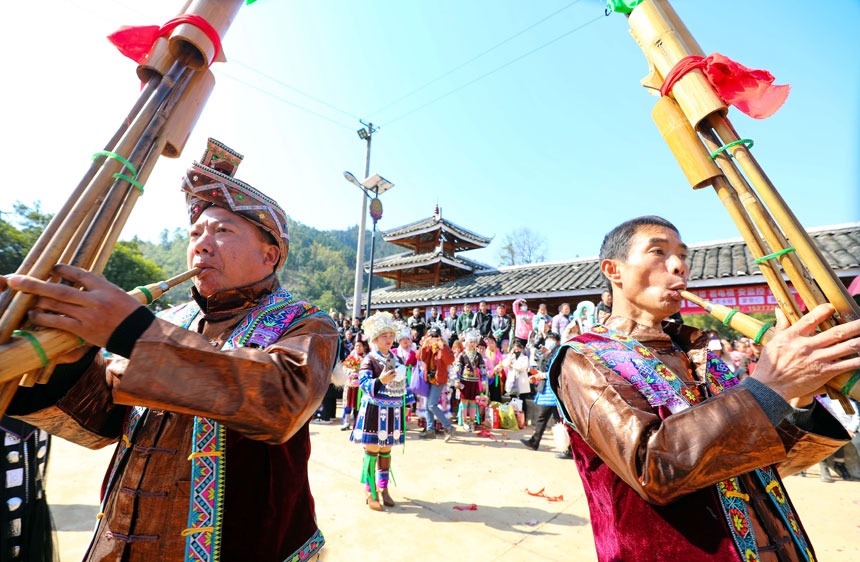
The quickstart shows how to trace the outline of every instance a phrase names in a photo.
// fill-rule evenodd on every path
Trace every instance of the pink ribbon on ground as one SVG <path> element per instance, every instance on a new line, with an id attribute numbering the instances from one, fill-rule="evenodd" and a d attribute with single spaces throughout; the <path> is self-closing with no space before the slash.
<path id="1" fill-rule="evenodd" d="M 122 54 L 138 63 L 142 64 L 157 39 L 168 35 L 179 25 L 187 23 L 199 28 L 213 43 L 215 49 L 213 60 L 217 57 L 221 50 L 221 40 L 217 31 L 204 17 L 194 14 L 184 14 L 170 20 L 161 26 L 124 26 L 108 36 L 109 41 L 116 46 Z"/>
<path id="2" fill-rule="evenodd" d="M 790 85 L 774 85 L 774 76 L 766 70 L 751 69 L 718 53 L 713 53 L 707 57 L 702 57 L 693 55 L 685 57 L 678 62 L 666 76 L 660 89 L 661 95 L 665 96 L 671 91 L 677 81 L 687 73 L 697 68 L 702 71 L 721 99 L 751 117 L 761 120 L 772 115 L 783 105 L 790 91 Z"/>

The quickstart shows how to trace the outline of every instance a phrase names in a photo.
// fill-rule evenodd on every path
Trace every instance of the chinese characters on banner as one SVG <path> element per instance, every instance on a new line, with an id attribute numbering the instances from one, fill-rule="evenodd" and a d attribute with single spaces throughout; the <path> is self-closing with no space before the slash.
<path id="1" fill-rule="evenodd" d="M 693 289 L 689 291 L 700 297 L 714 303 L 738 309 L 741 313 L 772 312 L 777 305 L 776 301 L 767 285 L 751 285 L 743 286 L 697 290 Z M 705 310 L 684 299 L 680 314 L 705 314 Z M 800 306 L 804 309 L 802 302 L 793 287 L 788 287 Z"/>

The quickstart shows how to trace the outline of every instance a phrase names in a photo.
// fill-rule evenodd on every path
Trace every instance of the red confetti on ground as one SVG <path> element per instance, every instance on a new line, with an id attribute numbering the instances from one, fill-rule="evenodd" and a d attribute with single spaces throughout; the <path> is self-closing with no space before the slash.
<path id="1" fill-rule="evenodd" d="M 546 499 L 551 502 L 555 502 L 564 501 L 563 495 L 555 496 L 547 496 L 544 492 L 545 488 L 541 488 L 538 492 L 533 493 L 526 489 L 524 490 L 530 495 L 536 497 L 542 497 Z"/>
<path id="2" fill-rule="evenodd" d="M 488 430 L 482 430 L 477 433 L 478 436 L 488 438 L 492 438 L 493 436 L 492 432 Z"/>
<path id="3" fill-rule="evenodd" d="M 460 511 L 475 511 L 477 510 L 477 506 L 476 504 L 472 504 L 468 506 L 453 506 L 453 509 Z"/>

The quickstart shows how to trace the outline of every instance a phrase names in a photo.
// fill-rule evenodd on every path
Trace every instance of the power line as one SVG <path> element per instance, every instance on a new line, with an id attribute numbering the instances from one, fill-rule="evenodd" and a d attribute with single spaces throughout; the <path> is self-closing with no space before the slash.
<path id="1" fill-rule="evenodd" d="M 451 69 L 439 75 L 413 90 L 405 94 L 372 113 L 373 115 L 377 115 L 427 87 L 433 84 L 482 57 L 526 32 L 557 15 L 582 0 L 575 0 L 516 33 Z"/>
<path id="2" fill-rule="evenodd" d="M 360 120 L 360 117 L 325 101 L 299 89 L 275 77 L 265 73 L 242 62 L 235 59 L 230 59 L 229 62 L 242 66 L 249 70 L 297 93 L 325 106 L 341 113 L 355 120 Z"/>
<path id="3" fill-rule="evenodd" d="M 385 123 L 387 127 L 396 122 L 467 87 L 493 74 L 530 55 L 578 31 L 599 20 L 604 18 L 603 13 L 595 18 L 584 23 L 525 53 L 473 79 L 468 82 L 445 93 Z"/>
<path id="4" fill-rule="evenodd" d="M 216 75 L 223 76 L 260 92 L 277 100 L 336 125 L 352 131 L 354 127 L 347 125 L 293 102 L 248 82 L 242 80 L 224 72 L 220 69 L 217 69 Z"/>

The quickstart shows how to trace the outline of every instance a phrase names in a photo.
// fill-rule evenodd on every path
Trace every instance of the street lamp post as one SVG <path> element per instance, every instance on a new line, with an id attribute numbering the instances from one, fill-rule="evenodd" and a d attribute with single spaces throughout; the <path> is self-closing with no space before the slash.
<path id="1" fill-rule="evenodd" d="M 377 222 L 382 215 L 382 205 L 378 196 L 391 188 L 395 185 L 377 174 L 366 178 L 363 182 L 359 182 L 352 173 L 345 171 L 344 177 L 362 190 L 364 199 L 363 203 L 366 209 L 367 199 L 371 198 L 370 213 L 373 220 L 373 225 L 368 283 L 366 311 L 369 315 L 372 291 L 372 284 L 373 264 L 375 249 L 375 235 Z M 354 317 L 360 313 L 360 302 L 361 294 L 360 289 L 354 297 L 353 307 Z M 361 276 L 359 267 L 363 269 L 363 260 L 357 263 L 356 277 Z"/>
<path id="2" fill-rule="evenodd" d="M 364 250 L 367 208 L 367 196 L 362 193 L 362 209 L 358 236 L 353 301 L 353 318 L 358 318 L 361 314 L 361 306 L 360 299 L 362 291 Z M 366 141 L 366 146 L 365 179 L 369 176 L 369 169 L 372 134 L 376 131 L 371 123 L 367 123 L 365 128 L 360 129 L 356 132 L 360 138 Z"/>

